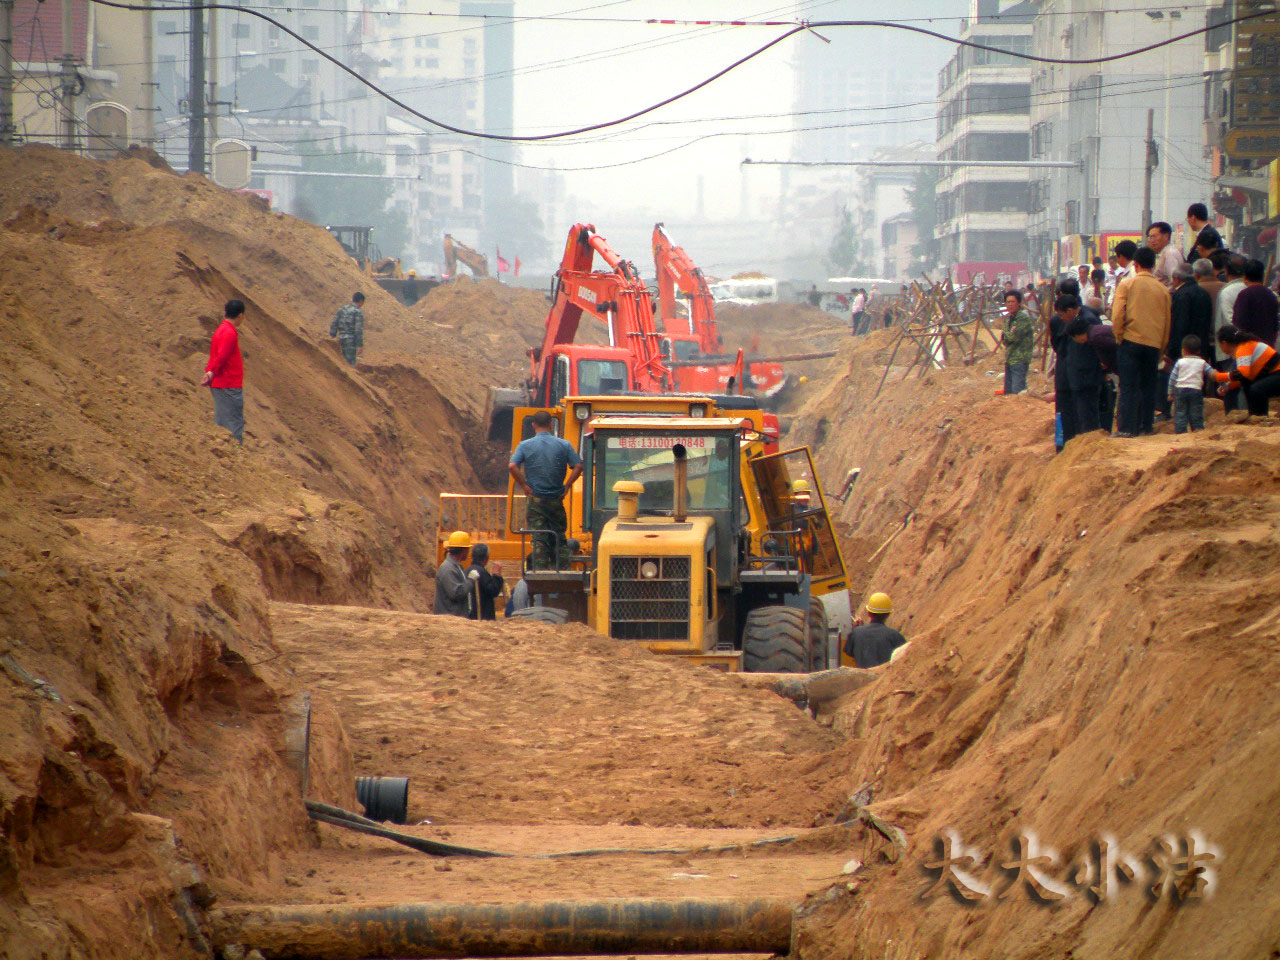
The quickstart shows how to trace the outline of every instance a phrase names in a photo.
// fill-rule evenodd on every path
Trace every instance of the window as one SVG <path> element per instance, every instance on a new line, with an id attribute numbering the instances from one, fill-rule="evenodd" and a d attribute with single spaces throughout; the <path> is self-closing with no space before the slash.
<path id="1" fill-rule="evenodd" d="M 465 38 L 463 45 L 464 52 L 469 53 L 474 53 L 478 44 L 474 38 Z"/>
<path id="2" fill-rule="evenodd" d="M 476 66 L 476 61 L 472 58 L 468 58 L 463 60 L 463 67 L 464 73 L 470 74 L 475 72 Z"/>
<path id="3" fill-rule="evenodd" d="M 999 262 L 1026 262 L 1029 251 L 1029 239 L 1024 233 L 1017 231 L 970 231 L 966 235 L 966 255 L 963 259 Z"/>
<path id="4" fill-rule="evenodd" d="M 960 144 L 960 155 L 957 159 L 968 160 L 1000 160 L 1015 161 L 1028 159 L 1030 148 L 1030 133 L 999 133 L 977 132 L 964 137 Z"/>
<path id="5" fill-rule="evenodd" d="M 319 72 L 319 60 L 314 58 L 303 59 L 301 66 L 301 71 L 304 76 L 313 77 L 317 76 Z"/>
<path id="6" fill-rule="evenodd" d="M 438 68 L 439 64 L 438 58 L 434 57 L 423 58 L 422 66 L 428 69 L 434 69 Z"/>
<path id="7" fill-rule="evenodd" d="M 439 49 L 439 39 L 436 37 L 427 37 L 425 40 L 425 46 L 430 49 Z"/>
<path id="8" fill-rule="evenodd" d="M 272 58 L 268 60 L 268 69 L 277 74 L 283 74 L 286 70 L 286 60 L 283 58 Z"/>
<path id="9" fill-rule="evenodd" d="M 737 439 L 730 436 L 702 433 L 682 437 L 659 434 L 619 434 L 602 432 L 596 434 L 593 490 L 596 508 L 616 510 L 617 496 L 612 487 L 620 480 L 637 480 L 645 486 L 639 505 L 642 513 L 670 514 L 673 504 L 674 444 L 680 442 L 686 447 L 688 466 L 688 507 L 692 510 L 730 510 L 732 487 L 731 468 L 736 467 Z M 590 361 L 624 368 L 622 361 Z M 587 361 L 580 361 L 580 369 Z"/>
<path id="10" fill-rule="evenodd" d="M 310 25 L 301 27 L 300 32 L 304 39 L 314 42 L 317 42 L 320 38 L 319 26 Z"/>
<path id="11" fill-rule="evenodd" d="M 157 27 L 158 33 L 162 35 L 171 35 L 177 32 L 177 26 L 175 21 L 159 21 Z"/>
<path id="12" fill-rule="evenodd" d="M 236 39 L 246 39 L 250 37 L 250 26 L 247 24 L 242 24 L 238 23 L 233 25 L 232 30 L 232 36 Z"/>

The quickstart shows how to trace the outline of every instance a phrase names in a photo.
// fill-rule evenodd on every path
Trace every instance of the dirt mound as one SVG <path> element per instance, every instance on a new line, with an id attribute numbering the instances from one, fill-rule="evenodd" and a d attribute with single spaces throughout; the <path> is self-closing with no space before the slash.
<path id="1" fill-rule="evenodd" d="M 906 831 L 907 849 L 895 864 L 877 856 L 854 888 L 835 887 L 826 906 L 805 923 L 801 941 L 806 957 L 879 957 L 890 940 L 901 957 L 1259 957 L 1273 950 L 1280 900 L 1262 892 L 1277 868 L 1273 811 L 1280 800 L 1273 764 L 1279 742 L 1276 591 L 1280 583 L 1280 431 L 1266 425 L 1226 426 L 1216 410 L 1205 433 L 1115 441 L 1096 435 L 1073 441 L 1062 456 L 1052 455 L 1051 406 L 1036 397 L 993 398 L 995 362 L 937 372 L 873 392 L 884 364 L 884 345 L 871 342 L 842 357 L 841 378 L 807 407 L 799 438 L 821 439 L 819 461 L 829 487 L 852 464 L 864 469 L 853 496 L 837 513 L 861 593 L 883 588 L 895 598 L 894 621 L 913 643 L 880 681 L 847 698 L 835 727 L 852 735 L 851 785 L 873 784 L 873 812 Z M 1166 887 L 1157 898 L 1143 891 L 1157 882 L 1165 836 L 1183 857 L 1196 836 L 1217 850 L 1211 899 L 1183 902 Z M 989 898 L 964 902 L 952 891 L 920 900 L 941 871 L 923 866 L 938 859 L 949 829 L 986 860 L 968 873 L 993 886 Z M 1044 873 L 1070 893 L 1061 903 L 1042 906 L 1021 882 L 1004 901 L 994 895 L 1014 883 L 1015 839 L 1033 832 L 1059 857 Z M 1136 860 L 1139 876 L 1129 884 L 1112 871 L 1107 899 L 1098 904 L 1083 888 L 1097 881 L 1098 840 L 1106 836 Z"/>
<path id="2" fill-rule="evenodd" d="M 442 488 L 475 486 L 465 453 L 468 424 L 421 356 L 389 364 L 371 333 L 368 366 L 350 370 L 325 335 L 334 307 L 365 281 L 320 228 L 259 209 L 197 177 L 180 177 L 135 157 L 99 163 L 45 148 L 0 150 L 0 300 L 4 304 L 6 347 L 0 360 L 4 429 L 0 436 L 0 605 L 7 628 L 0 640 L 0 724 L 8 735 L 0 754 L 0 938 L 5 956 L 181 956 L 199 944 L 199 928 L 189 924 L 210 880 L 272 881 L 272 856 L 314 836 L 299 812 L 299 779 L 285 761 L 287 717 L 296 692 L 271 641 L 266 598 L 426 607 L 433 556 L 429 503 Z M 224 300 L 243 299 L 248 435 L 242 449 L 211 423 L 208 394 L 197 385 Z M 313 789 L 352 803 L 349 759 L 334 714 L 316 701 Z M 370 291 L 371 317 L 410 329 L 414 320 L 379 291 Z"/>
<path id="3" fill-rule="evenodd" d="M 29 478 L 20 471 L 14 482 L 40 500 L 55 492 L 62 514 L 161 516 L 209 525 L 258 560 L 271 590 L 279 598 L 424 606 L 430 598 L 423 586 L 433 559 L 427 521 L 437 491 L 477 484 L 465 452 L 475 427 L 449 398 L 454 384 L 432 372 L 424 354 L 391 360 L 376 326 L 396 330 L 390 346 L 408 348 L 413 320 L 380 291 L 370 291 L 369 363 L 352 371 L 326 336 L 332 308 L 364 282 L 330 236 L 313 225 L 260 210 L 197 177 L 178 177 L 133 158 L 99 164 L 42 147 L 0 152 L 0 254 L 7 265 L 0 286 L 9 304 L 9 347 L 0 363 L 14 453 L 40 469 Z M 208 393 L 196 387 L 223 301 L 233 296 L 245 301 L 246 408 L 248 436 L 244 450 L 235 449 L 211 422 Z"/>
<path id="4" fill-rule="evenodd" d="M 846 798 L 825 772 L 841 739 L 771 692 L 745 689 L 724 676 L 608 640 L 582 627 L 559 630 L 526 622 L 476 624 L 458 619 L 362 609 L 277 604 L 272 608 L 276 635 L 307 685 L 337 701 L 348 726 L 358 774 L 412 777 L 411 816 L 494 823 L 562 823 L 721 826 L 810 825 L 829 822 Z"/>
<path id="5" fill-rule="evenodd" d="M 310 841 L 300 806 L 301 777 L 282 754 L 294 686 L 280 670 L 263 595 L 250 560 L 211 536 L 106 518 L 59 520 L 15 506 L 7 497 L 0 507 L 0 611 L 6 627 L 0 639 L 0 726 L 5 731 L 0 782 L 0 952 L 11 958 L 186 956 L 199 945 L 199 928 L 189 925 L 210 895 L 208 881 L 227 874 L 272 879 L 274 856 Z M 349 767 L 322 749 L 313 755 L 312 791 L 350 802 Z M 317 740 L 337 744 L 336 718 L 316 697 L 312 730 Z"/>
<path id="6" fill-rule="evenodd" d="M 434 288 L 412 308 L 430 351 L 441 354 L 442 365 L 434 368 L 457 382 L 457 393 L 462 409 L 477 419 L 484 413 L 488 387 L 518 387 L 529 375 L 528 349 L 541 346 L 549 304 L 545 293 L 505 285 L 494 279 L 474 280 L 462 277 Z M 596 332 L 583 323 L 584 342 L 604 342 L 588 338 Z"/>

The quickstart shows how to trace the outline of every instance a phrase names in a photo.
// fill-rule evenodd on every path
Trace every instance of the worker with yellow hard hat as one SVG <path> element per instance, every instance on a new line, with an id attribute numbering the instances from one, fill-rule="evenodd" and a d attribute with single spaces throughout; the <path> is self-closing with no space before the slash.
<path id="1" fill-rule="evenodd" d="M 438 568 L 436 576 L 436 588 L 433 613 L 467 617 L 471 614 L 472 580 L 464 566 L 472 545 L 468 532 L 459 530 L 450 533 L 444 542 L 445 558 Z"/>
<path id="2" fill-rule="evenodd" d="M 892 599 L 884 592 L 875 592 L 868 597 L 865 604 L 865 610 L 870 622 L 864 622 L 860 617 L 845 644 L 844 653 L 853 658 L 856 665 L 861 668 L 869 668 L 879 666 L 890 661 L 895 650 L 907 643 L 906 638 L 898 631 L 889 627 L 885 621 L 892 612 Z"/>

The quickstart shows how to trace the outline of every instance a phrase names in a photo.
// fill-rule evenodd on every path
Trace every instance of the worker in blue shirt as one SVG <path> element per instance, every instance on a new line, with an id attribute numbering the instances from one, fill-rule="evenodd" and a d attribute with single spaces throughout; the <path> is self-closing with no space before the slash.
<path id="1" fill-rule="evenodd" d="M 566 490 L 581 476 L 583 469 L 581 458 L 571 444 L 552 433 L 553 419 L 547 411 L 541 409 L 533 417 L 534 436 L 519 443 L 509 462 L 509 472 L 519 489 L 523 490 L 527 498 L 526 524 L 528 529 L 547 532 L 534 534 L 530 569 L 547 569 L 568 564 L 569 552 L 566 537 L 568 521 L 564 506 Z"/>

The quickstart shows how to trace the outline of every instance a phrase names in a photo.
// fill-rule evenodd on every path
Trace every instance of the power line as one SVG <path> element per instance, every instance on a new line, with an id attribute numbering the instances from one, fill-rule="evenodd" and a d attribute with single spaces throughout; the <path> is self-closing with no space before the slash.
<path id="1" fill-rule="evenodd" d="M 803 127 L 790 127 L 774 130 L 742 130 L 720 131 L 703 135 L 682 144 L 681 148 L 715 137 L 734 136 L 767 136 L 834 129 L 848 129 L 895 124 L 927 123 L 937 118 L 935 114 L 926 116 L 859 121 Z M 1118 81 L 1103 86 L 1126 86 L 1141 83 L 1152 83 L 1151 88 L 1100 94 L 1099 99 L 1137 96 L 1164 90 L 1200 86 L 1200 74 L 1186 74 L 1187 82 L 1167 85 L 1151 78 Z M 288 150 L 266 152 L 303 157 L 320 156 L 398 156 L 402 151 L 388 150 L 362 150 L 324 151 L 310 153 Z M 285 141 L 259 140 L 249 142 L 268 143 L 285 148 L 301 143 L 320 143 L 349 138 L 351 134 L 336 134 L 332 136 Z M 558 142 L 558 146 L 575 146 L 592 145 L 608 138 L 601 137 L 590 140 L 570 140 Z M 752 116 L 736 117 L 702 118 L 694 122 L 715 122 L 734 119 L 756 119 Z M 411 134 L 379 133 L 378 136 L 431 137 L 437 135 L 426 132 Z M 1062 105 L 1072 103 L 1071 97 L 1050 101 L 1039 101 L 1041 106 Z M 1072 92 L 1068 87 L 1030 95 L 1035 99 L 1053 93 L 1068 94 Z M 588 170 L 596 167 L 562 168 L 515 164 L 533 169 Z M 419 152 L 419 156 L 430 156 L 459 151 L 456 147 L 436 151 Z M 611 166 L 627 165 L 650 158 L 608 165 Z M 998 97 L 990 100 L 1023 99 L 1020 97 Z M 902 107 L 921 105 L 919 102 L 898 105 Z M 985 110 L 970 115 L 985 115 Z M 831 111 L 812 111 L 816 113 L 826 113 Z M 624 132 L 633 132 L 640 127 Z"/>
<path id="2" fill-rule="evenodd" d="M 590 17 L 576 17 L 568 15 L 577 11 L 555 14 L 531 15 L 511 19 L 499 14 L 463 13 L 366 8 L 355 15 L 366 14 L 389 17 L 420 17 L 463 20 L 472 19 L 501 21 L 507 23 L 516 21 L 619 24 L 669 26 L 792 26 L 797 25 L 797 21 L 772 21 L 748 19 L 722 19 Z M 298 13 L 352 13 L 350 9 L 334 7 L 300 7 L 296 5 L 264 4 L 259 9 Z M 965 16 L 897 17 L 896 23 L 915 23 L 965 19 Z M 1025 14 L 1001 14 L 983 15 L 982 22 L 993 21 L 1025 22 L 1029 16 Z M 1162 5 L 1160 10 L 1205 10 L 1203 4 Z M 1061 11 L 1048 11 L 1035 13 L 1035 17 L 1082 16 L 1079 12 Z M 1148 12 L 1150 6 L 1138 8 L 1108 8 L 1105 13 Z M 459 28 L 455 32 L 482 29 L 489 24 Z M 182 8 L 158 5 L 153 8 L 157 11 Z M 610 6 L 628 0 L 615 0 L 615 4 L 603 4 L 599 6 Z"/>
<path id="3" fill-rule="evenodd" d="M 400 88 L 394 91 L 396 95 L 427 92 L 480 83 L 486 80 L 528 75 L 545 71 L 565 64 L 580 65 L 603 59 L 613 60 L 624 52 L 628 55 L 698 39 L 704 39 L 727 32 L 730 28 L 709 29 L 699 28 L 674 35 L 637 41 L 610 48 L 594 54 L 565 57 L 511 69 L 495 71 L 471 77 L 445 79 Z M 766 15 L 776 10 L 811 8 L 830 4 L 836 0 L 803 0 L 788 7 L 778 7 L 762 12 Z M 368 99 L 379 94 L 373 92 L 323 101 L 324 106 Z M 297 106 L 315 105 L 321 101 L 308 101 Z M 265 109 L 252 112 L 257 113 L 271 112 Z"/>
<path id="4" fill-rule="evenodd" d="M 214 3 L 188 5 L 181 7 L 169 6 L 166 10 L 230 10 L 257 17 L 272 24 L 408 113 L 432 125 L 464 136 L 508 142 L 529 142 L 559 139 L 619 125 L 645 115 L 691 95 L 796 34 L 817 28 L 852 27 L 883 27 L 921 34 L 967 47 L 1010 56 L 1030 62 L 1085 65 L 1117 61 L 1157 49 L 1229 24 L 1241 22 L 1273 14 L 1270 10 L 1244 14 L 1215 25 L 1200 28 L 1126 52 L 1091 58 L 1055 58 L 1026 53 L 1016 53 L 974 41 L 951 37 L 923 27 L 883 20 L 849 20 L 813 21 L 790 29 L 685 90 L 619 118 L 564 131 L 527 135 L 507 135 L 470 130 L 452 125 L 417 111 L 347 65 L 275 19 L 257 11 L 231 4 Z M 153 7 L 110 0 L 89 0 L 95 4 L 129 10 L 151 12 Z"/>

